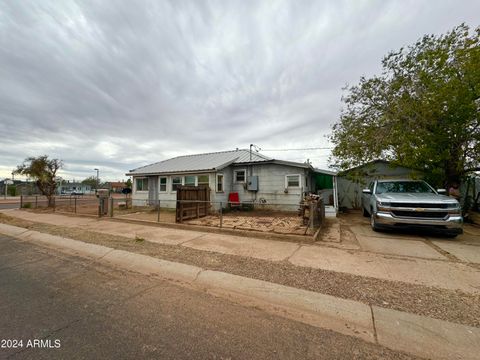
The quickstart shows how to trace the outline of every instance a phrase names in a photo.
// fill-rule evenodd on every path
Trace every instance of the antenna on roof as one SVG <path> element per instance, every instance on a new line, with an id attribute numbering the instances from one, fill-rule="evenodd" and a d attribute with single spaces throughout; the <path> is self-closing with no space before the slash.
<path id="1" fill-rule="evenodd" d="M 254 144 L 250 144 L 250 163 L 252 160 L 252 148 L 254 148 L 256 152 L 258 152 L 262 149 L 260 147 Z"/>

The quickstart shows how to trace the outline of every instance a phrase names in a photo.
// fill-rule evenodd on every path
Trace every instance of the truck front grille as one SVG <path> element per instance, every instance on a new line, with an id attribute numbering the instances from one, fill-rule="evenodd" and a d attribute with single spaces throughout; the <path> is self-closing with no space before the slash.
<path id="1" fill-rule="evenodd" d="M 445 218 L 448 214 L 447 212 L 442 212 L 416 211 L 407 211 L 393 210 L 392 213 L 396 216 L 400 217 L 421 218 L 428 218 L 441 219 Z"/>
<path id="2" fill-rule="evenodd" d="M 393 202 L 389 205 L 392 207 L 397 208 L 403 207 L 404 208 L 439 208 L 444 209 L 448 208 L 449 205 L 446 203 L 399 203 Z"/>

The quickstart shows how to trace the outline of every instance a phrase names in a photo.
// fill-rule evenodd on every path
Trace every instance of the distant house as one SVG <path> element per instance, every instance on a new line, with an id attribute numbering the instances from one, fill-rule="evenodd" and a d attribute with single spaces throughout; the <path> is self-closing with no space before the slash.
<path id="1" fill-rule="evenodd" d="M 202 186 L 207 186 L 211 189 L 210 198 L 214 207 L 218 209 L 221 201 L 223 208 L 228 202 L 230 193 L 238 193 L 239 201 L 275 205 L 285 210 L 296 211 L 303 194 L 318 191 L 316 176 L 321 175 L 333 178 L 334 173 L 313 168 L 310 164 L 273 159 L 256 152 L 242 149 L 237 150 L 191 155 L 181 156 L 131 170 L 125 175 L 133 177 L 132 199 L 134 204 L 143 204 L 147 201 L 154 202 L 164 200 L 162 207 L 175 207 L 176 191 L 179 185 Z M 325 181 L 325 187 L 332 186 L 333 181 Z"/>
<path id="2" fill-rule="evenodd" d="M 338 202 L 340 208 L 355 209 L 361 208 L 361 200 L 362 190 L 368 186 L 371 181 L 378 179 L 404 179 L 423 178 L 423 173 L 417 170 L 400 166 L 395 166 L 388 161 L 380 160 L 375 160 L 364 164 L 344 171 L 338 174 Z"/>
<path id="3" fill-rule="evenodd" d="M 112 192 L 117 193 L 121 193 L 123 189 L 127 187 L 127 186 L 125 182 L 107 182 L 103 184 L 102 183 L 102 187 L 109 189 Z"/>
<path id="4" fill-rule="evenodd" d="M 58 195 L 63 195 L 67 194 L 68 195 L 73 193 L 80 194 L 86 194 L 91 192 L 92 190 L 90 185 L 79 182 L 64 180 L 57 186 L 57 190 L 56 190 Z"/>

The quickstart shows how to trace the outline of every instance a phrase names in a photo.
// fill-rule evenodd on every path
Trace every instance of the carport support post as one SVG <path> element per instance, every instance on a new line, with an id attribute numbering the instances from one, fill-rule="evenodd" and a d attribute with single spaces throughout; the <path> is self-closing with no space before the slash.
<path id="1" fill-rule="evenodd" d="M 160 200 L 158 200 L 157 207 L 157 222 L 160 222 Z"/>
<path id="2" fill-rule="evenodd" d="M 223 226 L 223 209 L 222 202 L 220 202 L 220 228 L 224 227 Z"/>

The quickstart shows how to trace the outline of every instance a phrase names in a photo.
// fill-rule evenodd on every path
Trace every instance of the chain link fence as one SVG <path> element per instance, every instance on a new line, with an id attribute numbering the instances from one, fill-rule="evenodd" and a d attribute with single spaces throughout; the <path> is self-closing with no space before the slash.
<path id="1" fill-rule="evenodd" d="M 83 195 L 83 196 L 78 195 L 74 196 L 73 195 L 63 196 L 54 196 L 52 199 L 52 207 L 49 207 L 49 202 L 47 197 L 42 195 L 34 195 L 30 196 L 20 196 L 20 208 L 27 209 L 36 209 L 39 211 L 52 211 L 62 213 L 69 213 L 89 215 L 98 215 L 98 209 L 99 201 L 96 196 Z"/>
<path id="2" fill-rule="evenodd" d="M 178 223 L 219 228 L 254 231 L 269 233 L 301 235 L 313 235 L 318 228 L 322 225 L 324 217 L 323 201 L 313 204 L 271 204 L 256 202 L 241 202 L 231 203 L 190 200 L 133 200 L 129 197 L 113 197 L 105 198 L 93 196 L 55 196 L 53 209 L 48 207 L 48 199 L 44 196 L 22 196 L 20 207 L 26 209 L 34 209 L 57 212 L 90 215 L 130 220 L 163 223 Z"/>
<path id="3" fill-rule="evenodd" d="M 323 203 L 312 211 L 304 205 L 294 204 L 266 204 L 251 202 L 225 203 L 219 202 L 210 202 L 191 200 L 159 200 L 155 201 L 135 199 L 134 203 L 118 199 L 110 199 L 111 212 L 107 215 L 118 218 L 164 223 L 178 223 L 211 227 L 276 233 L 281 234 L 312 235 L 323 221 L 324 216 Z"/>

